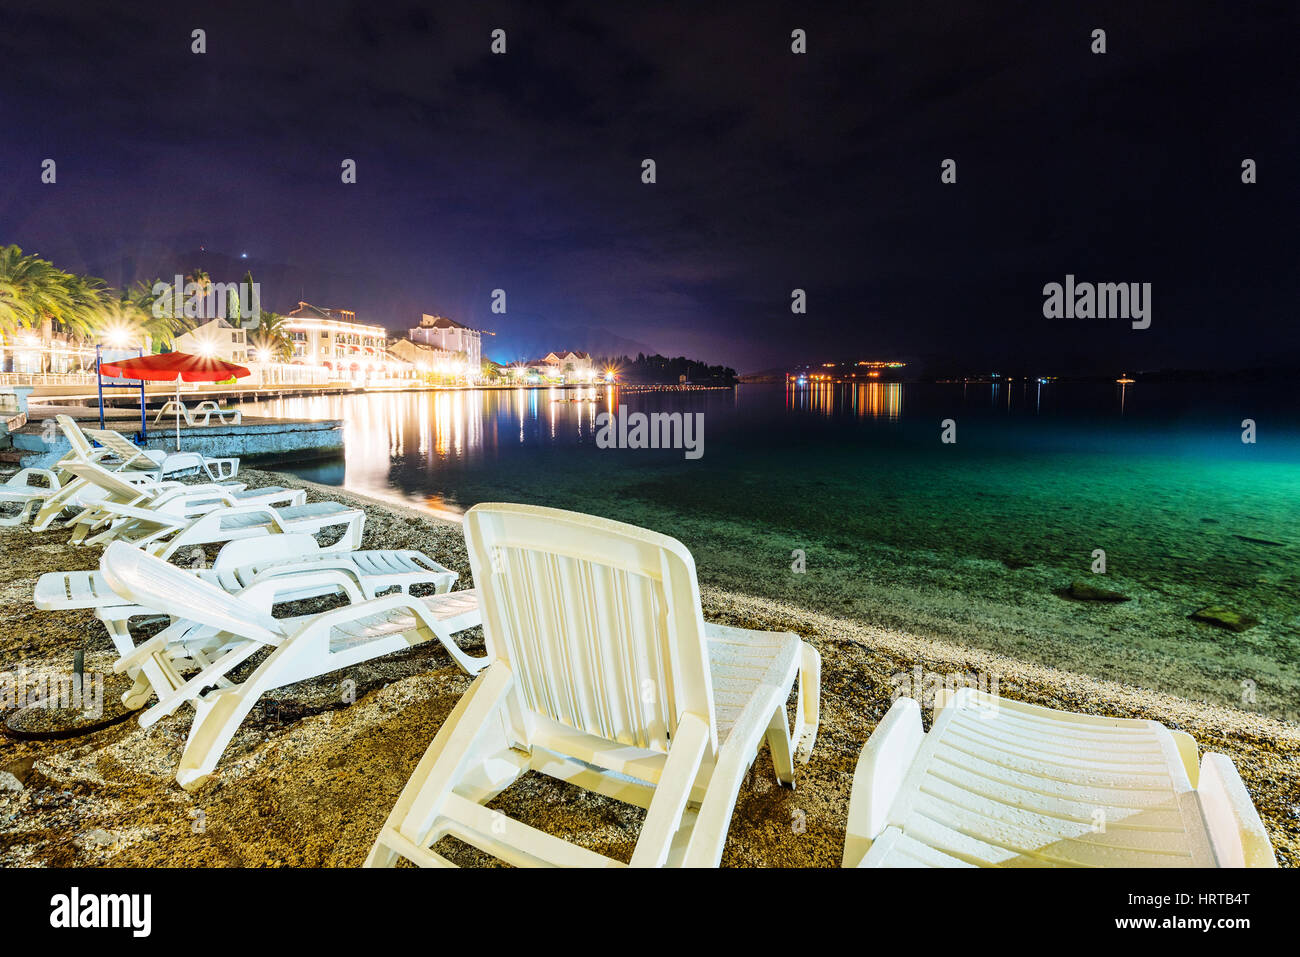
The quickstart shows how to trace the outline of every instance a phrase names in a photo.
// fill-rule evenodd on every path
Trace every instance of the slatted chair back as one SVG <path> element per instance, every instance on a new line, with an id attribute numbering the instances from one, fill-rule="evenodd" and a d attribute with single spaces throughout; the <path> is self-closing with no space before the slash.
<path id="1" fill-rule="evenodd" d="M 568 727 L 620 745 L 666 753 L 682 714 L 694 713 L 709 723 L 711 751 L 718 746 L 708 659 L 695 565 L 686 546 L 667 536 L 625 524 L 562 510 L 515 504 L 479 504 L 468 511 L 463 521 L 474 580 L 479 590 L 489 656 L 507 663 L 515 678 L 522 707 Z"/>

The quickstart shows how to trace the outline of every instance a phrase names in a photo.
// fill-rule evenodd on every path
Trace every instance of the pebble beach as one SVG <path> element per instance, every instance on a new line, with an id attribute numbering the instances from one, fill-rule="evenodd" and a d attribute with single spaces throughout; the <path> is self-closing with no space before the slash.
<path id="1" fill-rule="evenodd" d="M 0 733 L 0 866 L 359 866 L 415 764 L 470 681 L 434 643 L 275 692 L 261 701 L 237 734 L 207 785 L 188 794 L 173 777 L 193 712 L 187 706 L 145 730 L 131 717 L 80 737 L 34 741 Z M 777 787 L 766 747 L 740 791 L 723 860 L 723 866 L 832 867 L 840 865 L 853 771 L 861 748 L 909 675 L 991 675 L 1003 696 L 1056 708 L 1110 716 L 1150 718 L 1191 734 L 1205 751 L 1220 751 L 1234 760 L 1269 831 L 1280 864 L 1293 867 L 1300 858 L 1300 727 L 1262 714 L 1096 678 L 718 587 L 704 564 L 699 567 L 705 620 L 752 628 L 797 632 L 822 655 L 821 730 L 809 764 L 800 766 L 796 790 Z M 92 611 L 40 612 L 32 605 L 32 590 L 40 573 L 96 567 L 100 549 L 68 545 L 65 529 L 0 528 L 0 668 L 71 670 L 74 653 L 84 649 L 85 670 L 105 677 L 105 717 L 120 711 L 121 678 L 111 674 L 116 654 Z M 510 816 L 624 861 L 631 855 L 643 811 L 535 774 L 528 774 L 491 804 Z M 365 548 L 417 548 L 461 575 L 457 588 L 472 585 L 460 524 L 411 508 L 305 482 L 294 476 L 243 469 L 238 478 L 250 485 L 305 485 L 311 501 L 332 499 L 365 509 Z M 483 654 L 481 630 L 460 634 L 462 648 Z M 450 855 L 462 864 L 483 863 L 476 852 L 463 846 Z"/>

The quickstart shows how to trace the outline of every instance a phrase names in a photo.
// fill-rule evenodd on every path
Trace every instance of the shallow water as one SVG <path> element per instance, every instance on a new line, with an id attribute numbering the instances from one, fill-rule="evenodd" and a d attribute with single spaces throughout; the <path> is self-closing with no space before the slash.
<path id="1" fill-rule="evenodd" d="M 576 403 L 562 390 L 377 394 L 279 400 L 244 406 L 252 414 L 344 418 L 346 451 L 341 461 L 290 468 L 305 478 L 437 509 L 458 511 L 485 500 L 523 501 L 575 509 L 646 525 L 678 537 L 694 551 L 701 580 L 924 634 L 992 648 L 1036 661 L 1297 719 L 1300 708 L 1300 418 L 1289 392 L 1261 386 L 1015 384 L 1004 385 L 740 386 L 733 392 L 622 394 L 601 388 Z M 703 456 L 689 461 L 683 451 L 597 448 L 597 415 L 621 403 L 631 411 L 703 412 Z M 1227 606 L 1261 621 L 1241 634 L 1187 619 L 1188 614 L 1207 605 Z M 1056 594 L 1075 579 L 1120 592 L 1132 600 L 1115 604 L 1083 603 Z M 1242 419 L 1255 419 L 1259 441 L 1242 443 Z M 955 420 L 956 443 L 940 442 L 943 419 Z M 1105 551 L 1105 575 L 1093 573 L 1098 548 Z"/>

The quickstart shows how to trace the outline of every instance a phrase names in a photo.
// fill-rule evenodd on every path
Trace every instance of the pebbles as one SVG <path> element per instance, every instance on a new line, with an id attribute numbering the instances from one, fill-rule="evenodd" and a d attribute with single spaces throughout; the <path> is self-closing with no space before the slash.
<path id="1" fill-rule="evenodd" d="M 0 784 L 0 865 L 87 866 L 110 862 L 117 866 L 359 866 L 416 763 L 470 682 L 435 645 L 427 645 L 278 691 L 248 717 L 207 786 L 191 796 L 173 781 L 192 712 L 187 706 L 145 731 L 133 720 L 75 740 L 42 742 L 0 741 L 0 781 L 26 779 L 17 791 Z M 799 633 L 822 652 L 822 726 L 810 763 L 798 767 L 798 790 L 774 787 L 770 754 L 764 746 L 738 798 L 723 862 L 727 866 L 839 866 L 852 776 L 861 747 L 900 689 L 896 676 L 924 672 L 995 677 L 1002 695 L 1053 707 L 1118 716 L 1152 718 L 1193 734 L 1203 751 L 1222 751 L 1236 762 L 1285 865 L 1300 860 L 1300 728 L 1260 715 L 1040 666 L 1016 658 L 709 586 L 709 567 L 700 568 L 705 619 L 729 624 Z M 40 571 L 93 567 L 99 550 L 66 546 L 64 531 L 34 534 L 15 528 L 0 530 L 0 586 L 10 600 L 0 605 L 0 660 L 62 666 L 84 645 L 87 671 L 111 672 L 116 655 L 90 612 L 40 613 L 30 605 L 31 590 Z M 529 773 L 490 805 L 508 815 L 626 861 L 645 812 L 543 776 Z M 408 508 L 308 485 L 311 499 L 335 498 L 367 511 L 365 547 L 419 548 L 462 575 L 458 588 L 472 585 L 461 528 Z M 252 484 L 306 484 L 287 476 L 244 471 L 239 478 Z M 356 703 L 338 706 L 341 679 L 356 681 Z M 468 652 L 482 654 L 480 632 L 460 636 Z M 455 856 L 465 864 L 485 863 L 474 851 L 462 848 Z"/>

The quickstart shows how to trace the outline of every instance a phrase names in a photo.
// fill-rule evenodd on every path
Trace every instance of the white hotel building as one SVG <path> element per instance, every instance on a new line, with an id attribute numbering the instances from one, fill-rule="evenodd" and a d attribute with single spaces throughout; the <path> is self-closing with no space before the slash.
<path id="1" fill-rule="evenodd" d="M 324 367 L 332 379 L 351 379 L 393 374 L 402 363 L 394 363 L 387 351 L 387 330 L 381 326 L 357 322 L 354 311 L 325 309 L 300 301 L 297 308 L 286 314 L 284 325 L 295 345 L 291 364 Z"/>
<path id="2" fill-rule="evenodd" d="M 468 376 L 477 377 L 482 363 L 482 333 L 442 316 L 423 314 L 420 325 L 409 330 L 409 337 L 412 342 L 438 350 L 462 354 Z"/>

